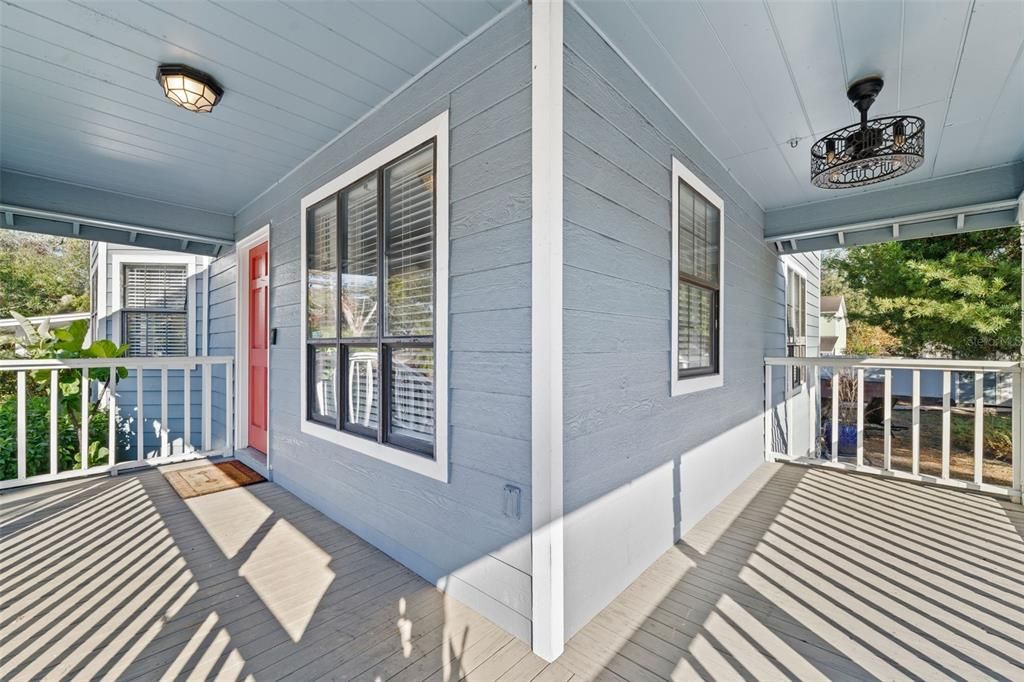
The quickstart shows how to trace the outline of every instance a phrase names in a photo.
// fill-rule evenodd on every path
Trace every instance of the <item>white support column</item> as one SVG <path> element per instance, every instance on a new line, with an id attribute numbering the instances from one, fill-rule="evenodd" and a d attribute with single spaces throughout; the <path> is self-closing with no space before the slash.
<path id="1" fill-rule="evenodd" d="M 532 41 L 532 217 L 531 221 L 532 257 L 532 368 L 531 372 L 532 418 L 532 648 L 536 654 L 548 661 L 556 659 L 564 649 L 563 440 L 562 333 L 563 245 L 563 0 L 533 0 L 531 7 Z"/>

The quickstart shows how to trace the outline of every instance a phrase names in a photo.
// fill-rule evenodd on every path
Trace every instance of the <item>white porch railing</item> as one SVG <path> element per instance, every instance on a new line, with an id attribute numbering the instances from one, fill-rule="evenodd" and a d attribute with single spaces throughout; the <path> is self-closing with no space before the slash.
<path id="1" fill-rule="evenodd" d="M 16 423 L 14 443 L 0 440 L 0 456 L 6 460 L 16 459 L 16 475 L 0 479 L 0 489 L 106 472 L 116 474 L 118 470 L 185 460 L 233 451 L 233 358 L 228 356 L 45 360 L 0 360 L 0 379 L 13 374 L 15 378 Z M 80 372 L 82 380 L 80 409 L 76 406 L 71 420 L 76 421 L 79 462 L 73 467 L 61 467 L 61 426 L 58 406 L 61 374 Z M 48 466 L 36 464 L 35 471 L 29 471 L 27 456 L 30 436 L 28 420 L 29 380 L 40 371 L 50 373 L 46 389 L 37 388 L 46 384 L 37 380 L 34 399 L 41 405 L 39 390 L 49 399 L 47 408 L 49 455 Z M 98 439 L 89 431 L 90 417 L 95 408 L 107 415 L 108 427 L 104 438 Z M 98 444 L 107 448 L 107 458 L 102 464 L 90 463 L 90 447 Z M 223 400 L 223 427 L 214 423 L 214 403 Z M 100 384 L 89 376 L 97 370 L 109 370 L 110 381 Z M 116 368 L 128 369 L 128 377 L 117 379 Z M 147 404 L 146 391 L 160 395 Z M 214 441 L 214 427 L 222 427 L 221 437 Z M 225 390 L 214 399 L 215 383 Z M 193 420 L 199 416 L 199 433 L 194 433 Z M 177 422 L 181 427 L 177 433 L 172 432 L 171 424 Z M 96 398 L 100 399 L 98 408 L 89 407 Z M 172 392 L 182 399 L 171 403 Z M 0 402 L 11 400 L 10 396 L 0 396 Z M 129 386 L 122 394 L 118 388 Z"/>
<path id="2" fill-rule="evenodd" d="M 764 447 L 766 459 L 817 465 L 995 493 L 1020 501 L 1022 497 L 1022 450 L 1024 422 L 1024 363 L 1011 362 L 917 359 L 816 357 L 812 358 L 765 357 Z M 1009 379 L 1011 407 L 1005 408 L 1005 388 L 1000 394 L 1000 418 L 1011 418 L 1010 474 L 996 483 L 985 479 L 985 418 L 995 416 L 996 408 L 986 406 L 986 375 L 991 380 L 995 374 L 997 392 Z M 910 466 L 895 467 L 893 450 L 894 377 L 909 379 L 909 395 L 902 389 L 904 403 L 895 409 L 909 411 Z M 973 449 L 969 474 L 951 472 L 951 434 L 954 414 L 962 432 L 966 422 L 973 422 Z M 881 401 L 881 451 L 865 451 L 867 385 L 875 388 Z M 922 470 L 922 412 L 937 413 L 941 410 L 941 454 L 927 458 L 928 472 Z M 968 405 L 952 405 L 953 377 L 970 392 Z M 922 404 L 922 374 L 935 386 L 930 404 Z M 797 387 L 792 386 L 795 367 L 804 368 L 805 381 Z"/>

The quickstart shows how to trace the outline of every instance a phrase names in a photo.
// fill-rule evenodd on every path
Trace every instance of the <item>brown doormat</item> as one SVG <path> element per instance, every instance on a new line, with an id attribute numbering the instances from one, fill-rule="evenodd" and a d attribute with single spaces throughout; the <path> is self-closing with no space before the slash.
<path id="1" fill-rule="evenodd" d="M 188 468 L 165 472 L 164 477 L 181 498 L 186 499 L 249 485 L 265 481 L 265 479 L 253 470 L 237 461 L 233 460 L 219 463 L 210 463 Z"/>

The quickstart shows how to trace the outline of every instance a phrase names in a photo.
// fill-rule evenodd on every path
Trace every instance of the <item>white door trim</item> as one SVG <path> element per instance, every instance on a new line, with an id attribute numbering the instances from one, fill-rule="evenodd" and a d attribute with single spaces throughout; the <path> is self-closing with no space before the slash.
<path id="1" fill-rule="evenodd" d="M 249 252 L 254 247 L 266 241 L 268 252 L 268 280 L 270 276 L 270 224 L 266 224 L 236 244 L 236 305 L 235 366 L 236 406 L 235 410 L 236 450 L 248 447 L 248 402 L 249 398 L 248 383 L 249 338 L 248 334 L 249 298 L 247 293 L 249 280 Z M 268 348 L 267 423 L 268 437 L 267 454 L 267 470 L 271 470 L 270 439 L 270 367 L 271 357 L 269 339 L 271 327 L 268 313 Z M 268 285 L 268 311 L 270 290 Z"/>

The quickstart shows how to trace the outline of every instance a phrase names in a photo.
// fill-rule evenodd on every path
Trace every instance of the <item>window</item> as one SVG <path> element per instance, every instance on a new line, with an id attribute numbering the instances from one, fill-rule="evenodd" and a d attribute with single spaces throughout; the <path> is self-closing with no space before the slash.
<path id="1" fill-rule="evenodd" d="M 188 305 L 189 299 L 187 266 L 182 264 L 127 263 L 123 265 L 122 282 L 121 337 L 128 346 L 128 354 L 132 357 L 165 356 L 185 356 L 189 354 L 188 334 L 189 324 Z"/>
<path id="2" fill-rule="evenodd" d="M 806 325 L 807 320 L 806 309 L 806 277 L 791 267 L 787 269 L 787 298 L 786 309 L 787 331 L 787 357 L 807 357 L 807 348 Z M 805 367 L 794 366 L 790 379 L 790 390 L 798 389 L 805 382 Z"/>
<path id="3" fill-rule="evenodd" d="M 722 199 L 675 158 L 673 162 L 672 301 L 672 395 L 678 395 L 723 385 L 721 349 L 722 339 L 722 284 L 724 221 L 724 205 Z"/>
<path id="4" fill-rule="evenodd" d="M 437 174 L 447 164 L 447 118 L 446 114 L 304 199 L 305 415 L 303 430 L 369 454 L 446 479 L 445 431 L 446 419 L 442 396 L 446 395 L 445 366 L 447 282 L 437 274 L 447 272 L 447 182 Z M 413 460 L 444 461 L 444 473 Z"/>

